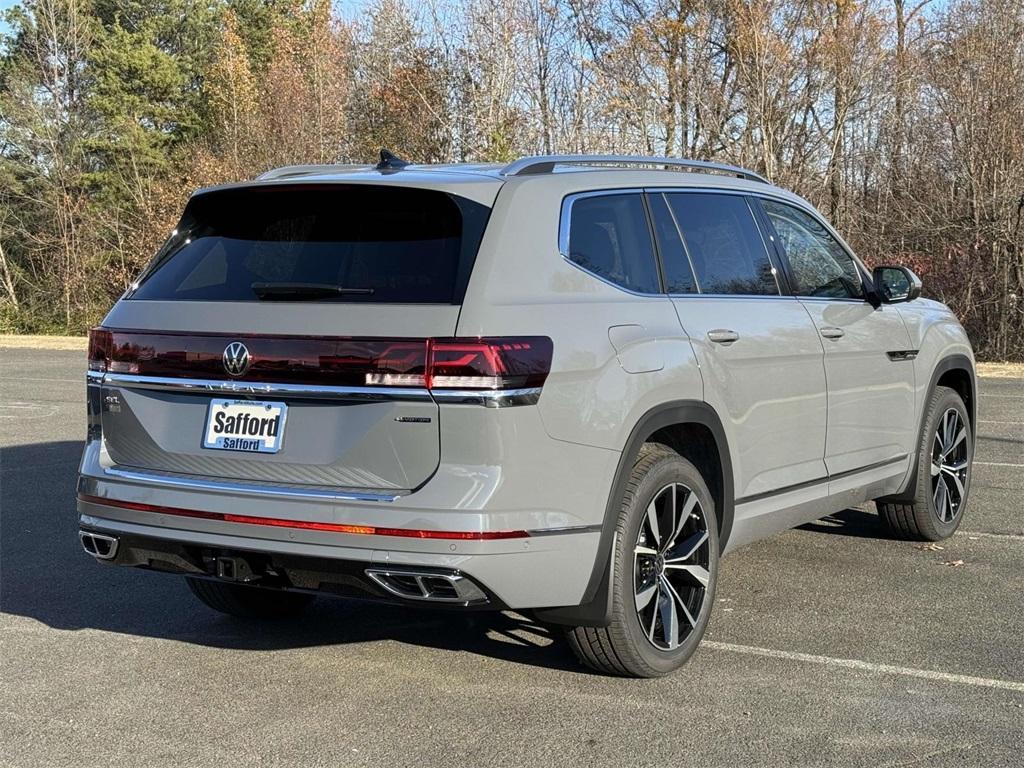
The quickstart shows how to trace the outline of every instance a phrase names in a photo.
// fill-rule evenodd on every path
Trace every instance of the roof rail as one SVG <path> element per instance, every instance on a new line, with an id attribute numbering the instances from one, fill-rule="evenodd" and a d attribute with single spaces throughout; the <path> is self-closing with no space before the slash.
<path id="1" fill-rule="evenodd" d="M 310 175 L 362 170 L 371 170 L 374 166 L 366 164 L 342 164 L 323 164 L 286 166 L 270 170 L 258 176 L 256 180 L 263 180 L 278 179 Z"/>
<path id="2" fill-rule="evenodd" d="M 734 176 L 744 179 L 769 184 L 768 180 L 755 172 L 736 166 L 710 162 L 677 158 L 618 155 L 549 155 L 519 158 L 506 166 L 499 172 L 506 176 L 520 176 L 552 173 L 556 165 L 638 166 L 656 166 L 716 172 Z"/>

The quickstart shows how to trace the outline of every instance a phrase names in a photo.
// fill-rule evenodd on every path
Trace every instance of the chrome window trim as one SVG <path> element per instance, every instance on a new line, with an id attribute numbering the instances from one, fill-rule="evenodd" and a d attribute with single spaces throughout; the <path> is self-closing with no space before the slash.
<path id="1" fill-rule="evenodd" d="M 563 255 L 563 260 L 572 267 L 625 294 L 640 298 L 649 298 L 658 299 L 665 298 L 666 294 L 662 293 L 643 293 L 634 291 L 618 284 L 574 262 Z"/>
<path id="2" fill-rule="evenodd" d="M 817 218 L 821 217 L 806 202 L 794 197 L 790 197 L 785 194 L 776 194 L 772 188 L 765 190 L 752 190 L 708 187 L 691 185 L 681 185 L 679 186 L 667 186 L 645 187 L 644 191 L 648 193 L 664 193 L 689 192 L 732 195 L 744 197 L 769 198 L 799 209 Z M 831 227 L 825 224 L 826 228 L 835 234 Z"/>
<path id="3" fill-rule="evenodd" d="M 803 296 L 795 293 L 793 297 L 803 302 L 817 302 L 840 303 L 860 304 L 869 303 L 866 298 L 844 297 L 807 296 Z"/>
<path id="4" fill-rule="evenodd" d="M 781 293 L 777 295 L 765 294 L 736 294 L 687 293 L 683 294 L 669 294 L 670 298 L 675 299 L 691 299 L 695 300 L 704 299 L 747 300 L 763 301 L 768 300 L 776 300 L 797 301 L 798 297 L 789 294 Z"/>
<path id="5" fill-rule="evenodd" d="M 104 468 L 103 473 L 107 477 L 161 487 L 171 487 L 189 490 L 235 494 L 338 501 L 394 502 L 408 492 L 401 492 L 340 491 L 296 488 L 276 485 L 262 485 L 231 481 L 210 480 L 113 468 Z"/>

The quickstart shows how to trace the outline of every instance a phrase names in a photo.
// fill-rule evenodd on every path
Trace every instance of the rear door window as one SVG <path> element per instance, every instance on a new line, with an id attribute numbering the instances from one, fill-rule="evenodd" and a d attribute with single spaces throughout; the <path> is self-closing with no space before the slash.
<path id="1" fill-rule="evenodd" d="M 364 185 L 333 185 L 296 187 L 248 187 L 210 191 L 192 198 L 174 237 L 162 249 L 129 298 L 164 300 L 248 301 L 294 299 L 326 301 L 460 304 L 490 210 L 486 206 L 436 190 Z"/>
<path id="2" fill-rule="evenodd" d="M 574 263 L 588 271 L 616 285 L 634 292 L 652 294 L 661 292 L 660 284 L 650 230 L 642 196 L 638 193 L 608 194 L 580 197 L 571 201 L 569 212 L 568 242 L 562 244 L 564 254 Z"/>
<path id="3" fill-rule="evenodd" d="M 705 294 L 778 295 L 779 291 L 774 269 L 748 204 L 744 198 L 737 195 L 687 192 L 683 193 L 666 193 L 665 197 L 681 233 L 683 244 L 697 280 L 699 291 Z"/>

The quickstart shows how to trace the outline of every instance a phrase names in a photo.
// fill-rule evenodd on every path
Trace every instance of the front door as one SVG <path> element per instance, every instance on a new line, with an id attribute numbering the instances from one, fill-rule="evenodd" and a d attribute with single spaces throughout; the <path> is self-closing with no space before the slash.
<path id="1" fill-rule="evenodd" d="M 828 413 L 825 461 L 831 477 L 900 461 L 913 451 L 916 434 L 914 388 L 915 383 L 910 336 L 896 308 L 884 304 L 876 308 L 867 299 L 864 283 L 865 275 L 853 256 L 822 222 L 803 209 L 764 197 L 760 202 L 785 260 L 795 292 L 813 321 L 824 346 L 825 368 L 828 387 Z"/>

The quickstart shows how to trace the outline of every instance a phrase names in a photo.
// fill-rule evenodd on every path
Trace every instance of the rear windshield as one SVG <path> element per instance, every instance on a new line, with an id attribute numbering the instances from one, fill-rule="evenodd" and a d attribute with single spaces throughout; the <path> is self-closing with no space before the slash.
<path id="1" fill-rule="evenodd" d="M 155 300 L 246 301 L 281 300 L 454 304 L 461 303 L 490 208 L 467 199 L 434 190 L 364 185 L 335 185 L 226 189 L 200 194 L 190 201 L 178 229 L 140 278 L 139 285 L 127 298 Z"/>

